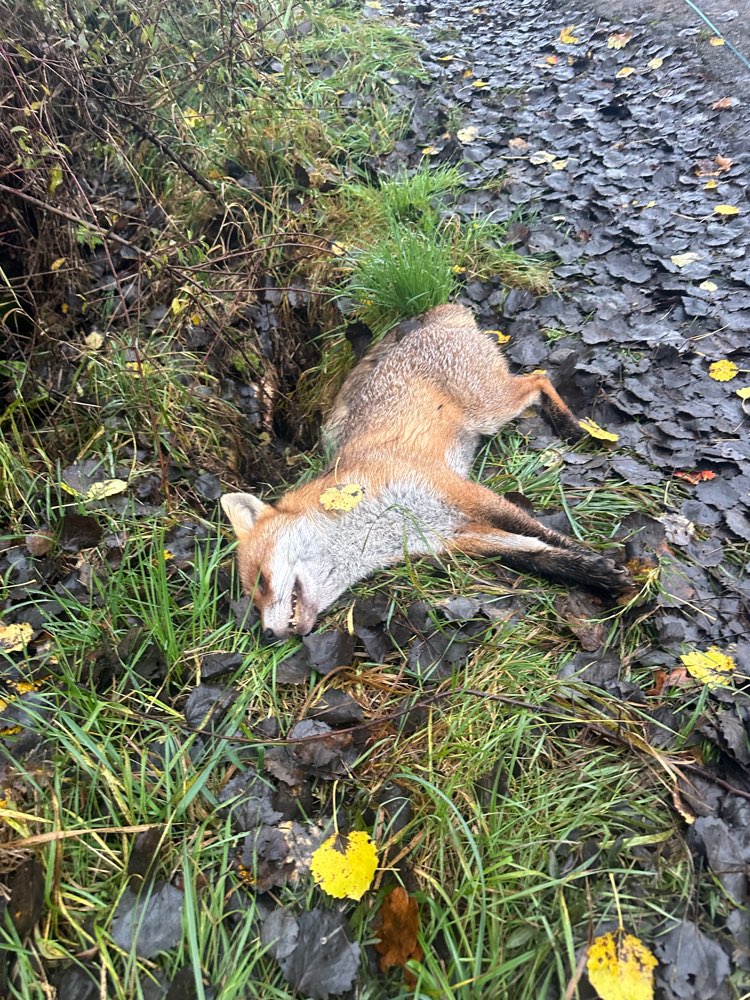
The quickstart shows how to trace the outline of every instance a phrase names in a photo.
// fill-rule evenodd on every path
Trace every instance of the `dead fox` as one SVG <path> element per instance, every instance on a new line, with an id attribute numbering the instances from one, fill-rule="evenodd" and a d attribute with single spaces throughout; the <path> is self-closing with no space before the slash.
<path id="1" fill-rule="evenodd" d="M 220 501 L 238 537 L 238 566 L 242 584 L 260 611 L 265 637 L 283 639 L 294 633 L 309 634 L 318 616 L 347 589 L 376 570 L 412 556 L 458 552 L 499 557 L 507 566 L 552 579 L 571 582 L 614 595 L 630 589 L 629 576 L 610 559 L 588 551 L 571 539 L 547 528 L 509 501 L 467 478 L 481 435 L 490 435 L 537 401 L 558 432 L 571 440 L 583 435 L 578 422 L 545 375 L 512 376 L 494 338 L 480 331 L 469 308 L 446 304 L 390 331 L 355 367 L 342 386 L 324 428 L 324 438 L 332 450 L 332 460 L 323 474 L 283 495 L 273 506 L 246 492 L 223 495 Z"/>

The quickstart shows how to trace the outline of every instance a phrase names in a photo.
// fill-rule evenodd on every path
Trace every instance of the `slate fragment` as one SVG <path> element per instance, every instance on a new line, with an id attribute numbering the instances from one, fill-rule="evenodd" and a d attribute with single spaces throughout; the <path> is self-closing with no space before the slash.
<path id="1" fill-rule="evenodd" d="M 114 914 L 110 930 L 114 942 L 127 953 L 133 950 L 142 958 L 150 958 L 160 952 L 169 950 L 178 944 L 182 935 L 182 911 L 184 903 L 184 893 L 166 881 L 147 886 L 139 895 L 128 889 L 124 892 Z"/>
<path id="2" fill-rule="evenodd" d="M 99 975 L 98 970 L 73 965 L 52 976 L 52 981 L 56 991 L 56 1000 L 100 1000 L 101 995 Z"/>
<path id="3" fill-rule="evenodd" d="M 296 649 L 285 659 L 276 665 L 275 677 L 277 684 L 302 684 L 309 678 L 312 669 L 308 649 L 304 645 Z"/>
<path id="4" fill-rule="evenodd" d="M 360 949 L 358 944 L 350 941 L 347 923 L 343 915 L 316 907 L 300 916 L 298 920 L 298 937 L 295 949 L 279 962 L 284 977 L 299 994 L 312 1000 L 328 1000 L 329 996 L 341 994 L 352 988 L 357 976 L 360 960 Z M 290 939 L 291 931 L 286 929 L 286 940 Z"/>
<path id="5" fill-rule="evenodd" d="M 362 721 L 364 717 L 363 707 L 348 693 L 337 689 L 331 689 L 323 694 L 319 700 L 308 710 L 308 717 L 322 721 L 333 727 L 348 727 Z"/>
<path id="6" fill-rule="evenodd" d="M 303 645 L 307 651 L 311 667 L 319 673 L 326 674 L 339 666 L 351 666 L 354 648 L 354 637 L 345 631 L 336 629 L 311 634 L 303 637 Z"/>

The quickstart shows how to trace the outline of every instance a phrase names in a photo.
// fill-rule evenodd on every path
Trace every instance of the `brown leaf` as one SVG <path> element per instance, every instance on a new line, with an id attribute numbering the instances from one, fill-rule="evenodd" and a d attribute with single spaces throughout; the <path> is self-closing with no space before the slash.
<path id="1" fill-rule="evenodd" d="M 736 98 L 728 97 L 724 97 L 712 103 L 710 108 L 717 110 L 725 110 L 733 108 L 737 102 Z"/>
<path id="2" fill-rule="evenodd" d="M 407 894 L 403 887 L 397 885 L 384 900 L 380 910 L 380 926 L 378 931 L 380 940 L 376 942 L 375 947 L 380 956 L 380 967 L 383 972 L 394 966 L 404 966 L 409 959 L 421 960 L 424 953 L 418 942 L 419 916 L 417 900 Z M 409 975 L 407 971 L 406 978 L 409 983 Z"/>
<path id="3" fill-rule="evenodd" d="M 606 638 L 606 630 L 603 622 L 596 620 L 601 614 L 601 604 L 593 597 L 578 591 L 571 591 L 556 602 L 556 609 L 579 641 L 582 649 L 586 651 L 595 651 L 601 648 Z"/>

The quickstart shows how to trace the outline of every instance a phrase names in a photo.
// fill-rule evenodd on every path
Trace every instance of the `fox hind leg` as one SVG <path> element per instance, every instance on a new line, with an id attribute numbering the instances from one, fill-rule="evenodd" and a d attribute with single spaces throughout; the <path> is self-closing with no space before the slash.
<path id="1" fill-rule="evenodd" d="M 611 595 L 623 594 L 633 588 L 627 571 L 617 566 L 613 560 L 581 549 L 559 548 L 549 544 L 538 538 L 506 532 L 489 525 L 478 524 L 469 526 L 454 537 L 450 548 L 463 553 L 473 555 L 498 555 L 503 564 L 515 569 L 552 580 L 575 584 Z"/>

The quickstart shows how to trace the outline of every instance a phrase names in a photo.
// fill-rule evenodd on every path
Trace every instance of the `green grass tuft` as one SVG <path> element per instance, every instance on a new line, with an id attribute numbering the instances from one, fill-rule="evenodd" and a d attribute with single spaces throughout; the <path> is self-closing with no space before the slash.
<path id="1" fill-rule="evenodd" d="M 357 315 L 373 332 L 376 337 L 382 335 L 400 321 L 417 315 L 431 308 L 448 302 L 454 292 L 455 282 L 450 245 L 440 237 L 434 238 L 416 229 L 407 229 L 394 226 L 388 235 L 358 258 L 346 291 L 355 303 Z"/>

